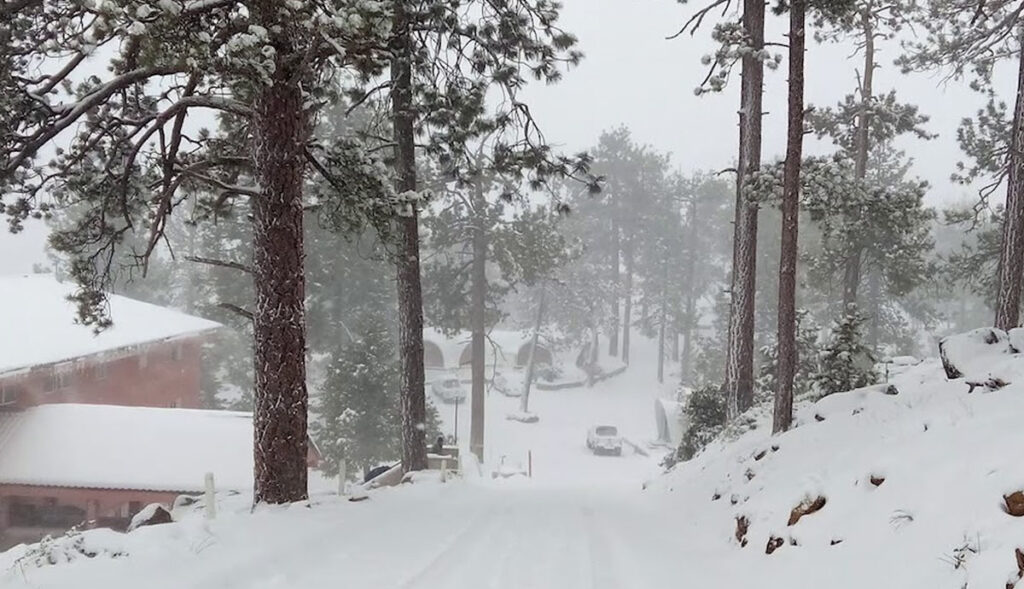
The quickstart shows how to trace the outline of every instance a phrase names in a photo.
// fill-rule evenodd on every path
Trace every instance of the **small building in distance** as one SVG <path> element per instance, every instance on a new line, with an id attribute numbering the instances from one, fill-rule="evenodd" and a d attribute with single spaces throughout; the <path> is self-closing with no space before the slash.
<path id="1" fill-rule="evenodd" d="M 470 332 L 458 332 L 453 335 L 448 335 L 435 328 L 424 328 L 424 366 L 429 371 L 456 371 L 464 368 L 468 369 L 472 359 L 471 336 Z M 484 353 L 488 374 L 493 368 L 499 371 L 521 369 L 528 363 L 532 338 L 531 334 L 519 331 L 494 329 L 488 335 Z M 537 348 L 536 363 L 542 365 L 550 365 L 554 363 L 554 356 L 549 346 L 542 339 Z"/>
<path id="2" fill-rule="evenodd" d="M 76 306 L 67 298 L 77 290 L 75 284 L 59 282 L 50 274 L 0 277 L 0 308 L 5 309 L 0 329 L 0 409 L 25 408 L 48 403 L 89 403 L 134 406 L 198 408 L 200 404 L 201 350 L 204 336 L 221 326 L 214 322 L 118 295 L 109 295 L 109 311 L 115 325 L 97 334 L 89 327 L 76 323 Z"/>
<path id="3" fill-rule="evenodd" d="M 253 425 L 251 413 L 224 411 L 62 403 L 38 406 L 19 411 L 0 411 L 0 551 L 20 543 L 36 542 L 46 535 L 60 535 L 72 526 L 107 527 L 121 531 L 146 504 L 159 503 L 170 506 L 178 495 L 198 495 L 203 493 L 205 474 L 213 472 L 217 491 L 251 492 L 253 485 Z M 319 454 L 311 441 L 307 464 L 312 468 L 319 464 Z"/>

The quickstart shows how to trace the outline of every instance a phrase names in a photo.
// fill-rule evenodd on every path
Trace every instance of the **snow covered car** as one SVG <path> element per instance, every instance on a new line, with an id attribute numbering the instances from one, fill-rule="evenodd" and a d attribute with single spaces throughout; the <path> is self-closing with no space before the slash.
<path id="1" fill-rule="evenodd" d="M 512 387 L 505 376 L 499 373 L 497 373 L 492 376 L 491 383 L 491 387 L 503 395 L 510 397 L 517 397 L 521 395 L 521 390 L 517 387 Z"/>
<path id="2" fill-rule="evenodd" d="M 602 454 L 621 455 L 623 442 L 619 435 L 616 427 L 608 425 L 600 425 L 591 428 L 588 432 L 587 439 L 587 447 L 596 455 Z"/>
<path id="3" fill-rule="evenodd" d="M 431 386 L 433 394 L 446 403 L 462 403 L 466 398 L 466 390 L 457 378 L 446 378 L 446 379 L 434 381 Z"/>

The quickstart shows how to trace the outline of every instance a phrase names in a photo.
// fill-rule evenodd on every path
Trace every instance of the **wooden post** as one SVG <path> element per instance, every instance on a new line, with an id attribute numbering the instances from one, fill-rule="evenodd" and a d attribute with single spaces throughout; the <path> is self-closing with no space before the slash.
<path id="1" fill-rule="evenodd" d="M 442 483 L 445 483 L 447 478 L 447 460 L 442 457 L 440 467 L 440 478 Z"/>
<path id="2" fill-rule="evenodd" d="M 211 520 L 215 519 L 216 515 L 215 496 L 215 487 L 214 474 L 208 471 L 205 475 L 205 513 L 206 519 Z"/>
<path id="3" fill-rule="evenodd" d="M 528 450 L 528 478 L 532 478 L 532 450 Z"/>

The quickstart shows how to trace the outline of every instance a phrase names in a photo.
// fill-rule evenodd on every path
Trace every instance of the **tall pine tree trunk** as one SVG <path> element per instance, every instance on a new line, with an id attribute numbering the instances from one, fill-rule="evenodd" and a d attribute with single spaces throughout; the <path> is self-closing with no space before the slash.
<path id="1" fill-rule="evenodd" d="M 1007 196 L 1002 231 L 1002 241 L 998 271 L 998 288 L 996 306 L 995 327 L 1006 330 L 1018 327 L 1022 280 L 1024 280 L 1024 51 L 1019 57 L 1018 83 L 1013 118 L 1009 163 Z M 1024 27 L 1022 27 L 1021 42 L 1024 43 Z"/>
<path id="2" fill-rule="evenodd" d="M 680 362 L 680 328 L 681 320 L 678 309 L 678 305 L 673 317 L 672 341 L 671 343 L 672 347 L 671 356 L 673 362 L 678 363 Z"/>
<path id="3" fill-rule="evenodd" d="M 796 346 L 796 270 L 798 254 L 798 234 L 799 194 L 804 124 L 804 63 L 805 41 L 805 0 L 790 0 L 788 112 L 787 150 L 784 168 L 782 211 L 782 224 L 778 308 L 778 385 L 774 400 L 773 433 L 783 432 L 790 428 L 792 421 L 794 377 L 798 360 L 798 352 Z"/>
<path id="4" fill-rule="evenodd" d="M 693 361 L 692 344 L 694 327 L 695 301 L 691 292 L 687 295 L 686 308 L 686 319 L 683 330 L 682 336 L 683 342 L 680 363 L 681 377 L 682 383 L 688 385 L 692 383 L 693 375 Z"/>
<path id="5" fill-rule="evenodd" d="M 692 384 L 692 341 L 694 325 L 696 321 L 696 291 L 695 287 L 696 271 L 698 213 L 697 198 L 695 194 L 691 199 L 689 205 L 689 230 L 687 234 L 686 293 L 684 312 L 684 319 L 682 323 L 683 348 L 680 362 L 681 382 L 685 385 Z"/>
<path id="6" fill-rule="evenodd" d="M 868 343 L 872 349 L 877 351 L 880 343 L 882 306 L 881 289 L 881 282 L 882 278 L 879 271 L 876 269 L 872 271 L 869 271 L 868 282 L 869 297 L 871 313 L 869 331 Z"/>
<path id="7" fill-rule="evenodd" d="M 737 200 L 735 218 L 733 266 L 725 386 L 728 420 L 732 420 L 751 406 L 753 399 L 753 372 L 757 241 L 758 221 L 758 204 L 745 195 L 745 186 L 751 176 L 760 169 L 762 122 L 763 62 L 748 51 L 742 59 L 741 105 L 740 112 L 740 154 L 737 179 Z M 764 45 L 764 24 L 765 8 L 763 0 L 744 0 L 743 26 L 754 52 L 760 52 Z"/>
<path id="8" fill-rule="evenodd" d="M 486 265 L 487 257 L 487 237 L 483 219 L 485 206 L 484 199 L 479 187 L 474 187 L 475 191 L 473 201 L 474 217 L 472 229 L 471 294 L 471 413 L 470 450 L 483 462 L 485 426 L 485 376 L 486 360 L 485 356 L 486 322 L 485 310 L 487 287 Z"/>
<path id="9" fill-rule="evenodd" d="M 528 404 L 531 387 L 535 372 L 536 350 L 539 339 L 539 333 L 542 327 L 545 308 L 546 288 L 542 283 L 535 321 L 533 335 L 532 335 L 523 390 L 520 399 L 520 411 L 524 413 L 528 412 Z M 594 345 L 598 344 L 595 339 Z"/>
<path id="10" fill-rule="evenodd" d="M 417 206 L 413 204 L 397 221 L 398 239 L 396 247 L 397 280 L 399 323 L 399 349 L 401 369 L 400 389 L 402 410 L 402 464 L 406 471 L 426 469 L 427 465 L 425 424 L 426 420 L 423 354 L 423 317 Z M 415 146 L 414 141 L 414 113 L 412 107 L 412 41 L 408 31 L 409 20 L 404 0 L 394 2 L 394 30 L 398 31 L 393 44 L 394 56 L 391 63 L 392 106 L 396 178 L 395 189 L 399 194 L 416 190 Z"/>
<path id="11" fill-rule="evenodd" d="M 626 273 L 625 277 L 624 294 L 624 308 L 623 329 L 621 347 L 621 360 L 628 365 L 629 362 L 630 342 L 632 307 L 633 275 L 634 268 L 633 249 L 632 239 L 626 241 L 625 258 L 625 269 Z"/>
<path id="12" fill-rule="evenodd" d="M 619 305 L 620 265 L 620 241 L 618 224 L 613 212 L 611 223 L 612 223 L 612 237 L 613 241 L 611 267 L 612 279 L 611 296 L 611 311 L 612 317 L 611 332 L 609 336 L 609 355 L 613 357 L 618 356 L 619 350 L 619 325 L 620 309 Z"/>
<path id="13" fill-rule="evenodd" d="M 864 71 L 861 83 L 861 102 L 856 133 L 855 176 L 858 180 L 863 180 L 866 175 L 870 144 L 870 108 L 873 97 L 873 72 L 875 68 L 875 52 L 873 22 L 873 7 L 870 2 L 861 14 L 861 26 L 864 44 Z M 843 314 L 849 305 L 857 303 L 859 288 L 861 281 L 863 258 L 863 244 L 855 242 L 844 263 L 843 298 Z"/>
<path id="14" fill-rule="evenodd" d="M 665 349 L 667 314 L 667 289 L 668 267 L 668 256 L 666 255 L 662 263 L 663 269 L 661 295 L 661 302 L 659 314 L 659 324 L 658 367 L 657 369 L 658 382 L 663 384 L 664 380 Z"/>
<path id="15" fill-rule="evenodd" d="M 276 33 L 272 39 L 278 51 L 277 66 L 271 84 L 260 88 L 255 100 L 254 126 L 255 138 L 253 162 L 260 194 L 251 200 L 253 231 L 253 275 L 255 290 L 255 306 L 253 314 L 254 353 L 254 502 L 277 504 L 307 499 L 307 395 L 305 365 L 303 206 L 304 149 L 312 130 L 301 87 L 302 71 L 296 71 L 295 49 L 286 34 Z M 274 2 L 265 1 L 254 4 L 254 18 L 268 29 L 281 28 Z"/>

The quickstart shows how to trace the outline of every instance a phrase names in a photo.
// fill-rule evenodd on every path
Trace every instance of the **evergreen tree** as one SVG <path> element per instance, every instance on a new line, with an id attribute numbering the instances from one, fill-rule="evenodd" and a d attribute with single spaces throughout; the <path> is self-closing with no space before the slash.
<path id="1" fill-rule="evenodd" d="M 843 317 L 835 322 L 828 342 L 822 350 L 818 364 L 818 370 L 814 377 L 815 384 L 823 395 L 847 391 L 873 384 L 877 381 L 874 369 L 875 358 L 871 350 L 863 344 L 863 328 L 866 318 L 855 306 L 851 305 Z"/>
<path id="2" fill-rule="evenodd" d="M 815 376 L 818 372 L 818 361 L 821 350 L 818 342 L 820 329 L 806 309 L 797 309 L 796 314 L 796 330 L 795 341 L 797 362 L 793 380 L 793 392 L 795 397 L 800 397 L 808 393 L 813 389 Z M 778 389 L 778 345 L 773 340 L 760 349 L 762 360 L 757 381 L 759 397 L 766 400 Z"/>
<path id="3" fill-rule="evenodd" d="M 313 433 L 324 458 L 323 471 L 329 476 L 337 476 L 341 459 L 364 471 L 399 455 L 401 434 L 399 428 L 398 382 L 399 376 L 390 327 L 385 319 L 375 314 L 365 314 L 354 326 L 359 335 L 357 339 L 337 348 L 322 384 L 318 402 L 315 408 L 320 418 L 313 425 Z"/>
<path id="4" fill-rule="evenodd" d="M 1009 329 L 1019 325 L 1021 294 L 1024 283 L 1024 55 L 1021 30 L 1020 5 L 1016 0 L 998 0 L 979 5 L 971 0 L 936 0 L 919 6 L 913 17 L 926 33 L 904 43 L 908 53 L 898 61 L 905 70 L 941 69 L 954 78 L 971 77 L 971 87 L 989 98 L 988 105 L 980 112 L 974 125 L 968 123 L 961 128 L 959 139 L 976 165 L 960 172 L 988 176 L 993 181 L 982 190 L 982 204 L 1005 180 L 1007 193 L 1003 215 L 996 298 L 995 328 Z M 1009 123 L 987 124 L 996 120 L 1006 120 L 1005 110 L 993 98 L 993 72 L 999 62 L 1009 60 L 1017 66 L 1017 80 L 1013 111 Z"/>
<path id="5" fill-rule="evenodd" d="M 252 278 L 256 302 L 250 310 L 254 347 L 255 503 L 283 503 L 306 498 L 307 444 L 303 246 L 303 204 L 313 136 L 312 122 L 337 88 L 327 81 L 371 76 L 381 72 L 389 39 L 388 18 L 377 2 L 278 2 L 274 0 L 91 2 L 55 1 L 22 2 L 3 9 L 5 41 L 0 49 L 4 105 L 0 112 L 0 189 L 18 195 L 6 210 L 15 226 L 26 217 L 47 214 L 51 205 L 39 197 L 49 191 L 60 206 L 78 205 L 83 212 L 71 227 L 51 235 L 51 246 L 70 257 L 70 274 L 82 286 L 76 297 L 82 321 L 99 329 L 109 326 L 102 293 L 113 281 L 110 268 L 130 259 L 143 266 L 162 242 L 169 219 L 182 209 L 182 193 L 198 187 L 215 194 L 217 203 L 240 198 L 251 207 L 252 263 L 244 268 Z M 222 125 L 219 134 L 203 129 L 194 116 L 198 110 L 219 113 L 235 125 Z M 145 246 L 124 256 L 125 236 L 136 233 Z M 53 160 L 41 161 L 48 149 L 66 138 Z M 35 69 L 43 61 L 53 66 L 49 74 L 37 75 Z"/>
<path id="6" fill-rule="evenodd" d="M 401 412 L 399 398 L 399 366 L 395 353 L 395 320 L 379 311 L 364 311 L 351 327 L 357 338 L 336 347 L 323 380 L 319 386 L 319 395 L 314 406 L 316 417 L 310 427 L 324 458 L 322 469 L 327 476 L 338 476 L 341 460 L 365 472 L 381 463 L 399 460 L 401 453 Z M 436 409 L 428 401 L 425 421 L 421 426 L 426 436 L 436 437 L 441 429 Z"/>

